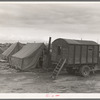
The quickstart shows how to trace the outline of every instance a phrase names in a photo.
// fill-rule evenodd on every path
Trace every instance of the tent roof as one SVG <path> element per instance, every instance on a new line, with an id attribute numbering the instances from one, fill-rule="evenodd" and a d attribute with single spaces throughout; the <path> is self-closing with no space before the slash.
<path id="1" fill-rule="evenodd" d="M 8 56 L 12 51 L 18 44 L 22 44 L 18 42 L 17 42 L 13 44 L 6 50 L 1 54 Z"/>
<path id="2" fill-rule="evenodd" d="M 0 53 L 3 53 L 3 50 L 0 46 Z"/>
<path id="3" fill-rule="evenodd" d="M 63 40 L 69 44 L 73 44 L 86 45 L 97 45 L 99 44 L 93 41 L 80 40 L 68 39 L 59 38 L 59 39 L 56 40 L 59 40 L 60 39 Z"/>
<path id="4" fill-rule="evenodd" d="M 12 57 L 25 58 L 29 56 L 42 46 L 44 46 L 44 43 L 29 43 L 25 45 L 21 50 L 16 53 L 17 54 L 12 55 Z"/>

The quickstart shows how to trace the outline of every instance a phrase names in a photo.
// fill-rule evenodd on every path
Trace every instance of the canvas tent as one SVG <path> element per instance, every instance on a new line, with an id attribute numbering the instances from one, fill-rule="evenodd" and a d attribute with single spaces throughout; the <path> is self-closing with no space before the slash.
<path id="1" fill-rule="evenodd" d="M 4 53 L 3 52 L 2 48 L 0 46 L 0 54 Z"/>
<path id="2" fill-rule="evenodd" d="M 2 53 L 2 59 L 4 59 L 9 60 L 13 54 L 19 51 L 23 46 L 20 42 L 18 42 L 13 44 L 9 47 L 9 48 Z"/>
<path id="3" fill-rule="evenodd" d="M 41 55 L 42 54 L 44 49 L 45 49 L 45 45 L 42 43 L 29 43 L 25 45 L 21 50 L 16 53 L 17 54 L 12 55 L 10 63 L 11 66 L 15 66 L 14 67 L 22 70 L 26 70 L 36 67 L 37 64 Z"/>

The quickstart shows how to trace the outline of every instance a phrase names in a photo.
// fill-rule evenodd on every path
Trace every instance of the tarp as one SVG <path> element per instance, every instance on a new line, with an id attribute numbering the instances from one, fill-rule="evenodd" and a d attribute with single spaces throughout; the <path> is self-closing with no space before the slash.
<path id="1" fill-rule="evenodd" d="M 29 43 L 25 45 L 21 50 L 16 53 L 17 54 L 12 55 L 10 63 L 10 65 L 15 67 L 16 68 L 23 70 L 28 70 L 28 69 L 36 67 L 37 64 L 40 56 L 41 56 L 43 49 L 44 51 L 45 45 L 42 43 Z"/>
<path id="2" fill-rule="evenodd" d="M 13 44 L 9 47 L 9 48 L 2 53 L 2 59 L 4 59 L 9 60 L 11 56 L 20 50 L 23 46 L 24 45 L 18 42 Z"/>

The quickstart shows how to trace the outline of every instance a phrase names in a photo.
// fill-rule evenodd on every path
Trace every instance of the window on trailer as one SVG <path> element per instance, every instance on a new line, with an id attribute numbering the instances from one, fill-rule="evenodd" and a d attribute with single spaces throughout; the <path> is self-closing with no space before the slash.
<path id="1" fill-rule="evenodd" d="M 57 52 L 58 50 L 58 55 L 61 55 L 61 46 L 58 46 L 57 50 L 58 48 Z"/>

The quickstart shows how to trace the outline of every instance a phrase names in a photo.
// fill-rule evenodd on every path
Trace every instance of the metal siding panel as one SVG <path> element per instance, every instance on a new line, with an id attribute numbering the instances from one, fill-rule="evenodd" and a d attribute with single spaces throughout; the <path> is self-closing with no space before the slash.
<path id="1" fill-rule="evenodd" d="M 66 59 L 67 61 L 68 57 L 68 47 L 64 48 L 62 50 L 62 55 L 63 59 Z"/>
<path id="2" fill-rule="evenodd" d="M 69 48 L 69 57 L 68 62 L 69 64 L 73 64 L 74 52 L 74 45 L 70 45 Z"/>
<path id="3" fill-rule="evenodd" d="M 86 62 L 88 65 L 88 47 L 87 45 L 86 54 Z"/>
<path id="4" fill-rule="evenodd" d="M 75 64 L 75 55 L 76 45 L 74 45 L 74 55 L 73 60 L 73 64 Z"/>
<path id="5" fill-rule="evenodd" d="M 80 47 L 80 63 L 81 65 L 82 53 L 82 44 Z"/>
<path id="6" fill-rule="evenodd" d="M 94 56 L 93 54 L 94 58 L 94 61 L 92 62 L 97 63 L 98 61 L 98 46 L 94 46 Z"/>
<path id="7" fill-rule="evenodd" d="M 99 61 L 99 45 L 96 47 L 98 47 L 97 58 L 97 64 Z"/>
<path id="8" fill-rule="evenodd" d="M 88 46 L 88 63 L 92 63 L 92 53 L 93 49 L 92 46 Z"/>
<path id="9" fill-rule="evenodd" d="M 92 58 L 92 63 L 94 63 L 94 47 L 93 45 L 93 50 L 92 55 L 93 53 Z"/>
<path id="10" fill-rule="evenodd" d="M 76 45 L 76 46 L 75 50 L 76 48 L 75 53 L 75 64 L 80 64 L 80 47 L 82 46 Z"/>
<path id="11" fill-rule="evenodd" d="M 87 54 L 87 46 L 82 46 L 82 50 L 81 57 L 81 63 L 83 64 L 87 62 L 86 58 Z"/>

